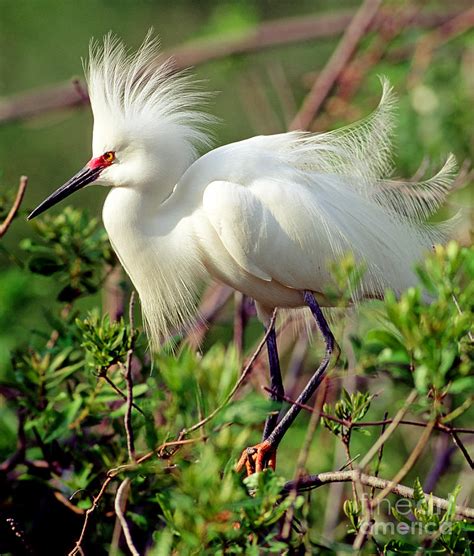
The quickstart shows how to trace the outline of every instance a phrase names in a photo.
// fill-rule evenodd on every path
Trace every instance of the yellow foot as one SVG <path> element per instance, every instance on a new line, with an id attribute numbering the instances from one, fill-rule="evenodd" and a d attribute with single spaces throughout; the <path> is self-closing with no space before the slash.
<path id="1" fill-rule="evenodd" d="M 245 468 L 248 477 L 254 473 L 262 471 L 264 468 L 269 467 L 275 470 L 276 464 L 276 449 L 272 448 L 271 444 L 267 440 L 251 447 L 246 448 L 243 452 L 236 465 L 236 471 L 241 472 Z"/>

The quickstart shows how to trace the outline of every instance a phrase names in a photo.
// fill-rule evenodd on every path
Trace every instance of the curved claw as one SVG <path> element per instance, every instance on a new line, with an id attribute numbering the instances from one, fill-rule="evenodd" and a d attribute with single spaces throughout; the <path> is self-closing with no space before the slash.
<path id="1" fill-rule="evenodd" d="M 245 449 L 238 461 L 235 468 L 237 472 L 241 472 L 245 467 L 247 476 L 263 471 L 265 467 L 269 467 L 275 470 L 276 464 L 276 450 L 266 439 L 265 441 Z"/>

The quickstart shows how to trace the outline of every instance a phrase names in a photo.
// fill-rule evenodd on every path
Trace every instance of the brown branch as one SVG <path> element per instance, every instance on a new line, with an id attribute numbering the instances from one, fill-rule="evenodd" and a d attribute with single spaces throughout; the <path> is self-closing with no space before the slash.
<path id="1" fill-rule="evenodd" d="M 318 389 L 314 404 L 314 411 L 312 412 L 310 421 L 308 425 L 304 442 L 299 454 L 296 466 L 295 475 L 295 487 L 289 495 L 292 503 L 286 511 L 284 523 L 279 537 L 283 540 L 288 540 L 291 532 L 291 526 L 294 518 L 295 504 L 298 492 L 298 480 L 302 475 L 306 464 L 314 434 L 321 418 L 321 410 L 324 404 L 327 395 L 328 383 L 327 378 L 321 384 L 322 388 Z"/>
<path id="2" fill-rule="evenodd" d="M 93 499 L 91 507 L 85 512 L 85 516 L 83 524 L 80 535 L 73 549 L 69 552 L 68 556 L 74 556 L 83 552 L 81 547 L 91 514 L 94 512 L 98 504 L 102 498 L 105 493 L 106 489 L 109 484 L 113 479 L 113 477 L 108 476 L 105 480 L 99 492 Z"/>
<path id="3" fill-rule="evenodd" d="M 401 409 L 399 410 L 390 424 L 384 432 L 370 449 L 358 466 L 359 470 L 362 470 L 366 467 L 373 457 L 378 451 L 381 445 L 383 445 L 393 433 L 396 429 L 399 423 L 411 405 L 417 399 L 417 392 L 414 388 L 410 393 Z"/>
<path id="4" fill-rule="evenodd" d="M 378 29 L 378 34 L 365 52 L 353 60 L 345 69 L 339 80 L 339 84 L 340 92 L 338 97 L 347 103 L 355 93 L 369 69 L 373 67 L 382 59 L 391 43 L 410 25 L 420 12 L 422 6 L 412 6 L 395 10 L 387 16 Z"/>
<path id="5" fill-rule="evenodd" d="M 355 52 L 360 41 L 373 21 L 378 10 L 381 4 L 382 0 L 365 0 L 357 12 L 346 30 L 341 40 L 323 69 L 319 74 L 310 92 L 307 96 L 301 108 L 289 126 L 289 130 L 302 129 L 309 129 L 311 124 L 334 85 L 337 80 Z"/>
<path id="6" fill-rule="evenodd" d="M 164 55 L 175 58 L 175 66 L 177 70 L 200 65 L 230 56 L 247 54 L 269 48 L 306 41 L 336 36 L 345 31 L 353 18 L 354 11 L 341 11 L 335 14 L 331 13 L 311 17 L 291 18 L 267 22 L 258 26 L 242 37 L 234 39 L 221 39 L 193 41 L 184 46 L 165 52 Z M 84 92 L 85 86 L 83 81 L 73 80 L 7 97 L 0 100 L 0 123 L 33 117 L 50 111 L 77 108 L 85 104 Z M 459 10 L 420 13 L 411 23 L 413 27 L 430 28 L 443 24 L 459 14 Z M 375 28 L 383 22 L 385 14 L 380 13 L 374 19 L 370 28 Z"/>
<path id="7" fill-rule="evenodd" d="M 197 423 L 187 429 L 184 429 L 180 434 L 180 438 L 197 430 L 206 424 L 218 414 L 229 402 L 246 379 L 252 368 L 257 358 L 266 342 L 269 335 L 274 325 L 276 318 L 276 309 L 275 309 L 266 332 L 257 347 L 252 356 L 246 365 L 236 383 L 230 392 L 221 404 L 204 419 L 201 420 Z"/>
<path id="8" fill-rule="evenodd" d="M 396 474 L 394 478 L 390 482 L 375 499 L 371 501 L 371 506 L 376 507 L 393 489 L 408 473 L 416 462 L 424 449 L 430 437 L 434 427 L 435 420 L 432 420 L 423 431 L 423 432 L 414 448 L 410 454 L 407 460 L 402 467 Z"/>
<path id="9" fill-rule="evenodd" d="M 4 236 L 8 230 L 19 209 L 23 199 L 28 182 L 28 176 L 21 176 L 16 196 L 13 204 L 7 216 L 4 221 L 0 226 L 0 238 Z"/>
<path id="10" fill-rule="evenodd" d="M 435 49 L 456 37 L 468 31 L 474 27 L 474 6 L 462 12 L 457 14 L 452 18 L 438 27 L 432 32 L 423 37 L 418 43 L 412 59 L 412 66 L 410 74 L 408 78 L 408 86 L 412 87 L 417 83 L 428 67 L 430 63 Z"/>
<path id="11" fill-rule="evenodd" d="M 321 473 L 316 475 L 309 475 L 299 479 L 298 490 L 300 492 L 306 491 L 318 488 L 323 485 L 335 482 L 353 482 L 360 481 L 363 485 L 382 490 L 391 485 L 390 481 L 355 471 L 341 471 Z M 405 498 L 414 499 L 414 490 L 401 484 L 395 484 L 391 490 L 392 493 Z M 426 499 L 433 502 L 433 505 L 442 510 L 447 510 L 449 506 L 448 500 L 435 496 L 425 494 Z M 474 519 L 474 508 L 465 507 L 456 505 L 455 512 L 458 516 L 470 519 Z M 295 481 L 289 481 L 284 485 L 282 493 L 286 496 L 295 488 Z"/>
<path id="12" fill-rule="evenodd" d="M 104 379 L 111 387 L 123 400 L 127 401 L 127 395 L 118 387 L 115 384 L 108 376 L 108 375 L 104 373 L 100 373 L 99 377 Z M 144 412 L 141 409 L 141 408 L 134 403 L 132 403 L 132 406 L 143 415 L 145 416 Z"/>
<path id="13" fill-rule="evenodd" d="M 474 463 L 467 450 L 459 437 L 457 433 L 454 429 L 450 429 L 449 432 L 452 438 L 455 445 L 460 449 L 462 453 L 469 465 L 471 469 L 474 469 Z"/>
<path id="14" fill-rule="evenodd" d="M 341 419 L 327 413 L 321 412 L 321 417 L 340 424 L 345 427 L 358 428 L 369 426 L 381 426 L 393 423 L 393 419 L 386 419 L 375 421 L 353 422 L 347 420 Z M 459 434 L 474 434 L 474 429 L 461 427 L 450 427 L 438 421 L 434 426 L 434 429 L 449 434 L 453 432 Z M 315 411 L 312 407 L 306 404 L 299 404 L 292 398 L 286 395 L 282 395 L 278 397 L 283 401 L 293 404 L 296 404 L 303 409 L 309 412 Z M 427 422 L 402 419 L 397 423 L 401 424 L 421 427 L 425 428 L 428 424 Z M 265 387 L 263 388 L 268 392 L 272 392 L 271 388 Z"/>
<path id="15" fill-rule="evenodd" d="M 117 491 L 114 504 L 116 515 L 121 525 L 128 548 L 133 556 L 140 556 L 133 542 L 128 524 L 125 518 L 124 512 L 128 495 L 130 488 L 130 482 L 129 478 L 125 478 L 120 485 Z"/>

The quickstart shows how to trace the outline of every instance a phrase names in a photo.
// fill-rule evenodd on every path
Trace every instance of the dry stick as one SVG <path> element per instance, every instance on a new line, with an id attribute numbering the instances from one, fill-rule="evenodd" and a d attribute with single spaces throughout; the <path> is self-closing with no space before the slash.
<path id="1" fill-rule="evenodd" d="M 428 67 L 435 49 L 441 45 L 470 30 L 474 27 L 474 7 L 472 7 L 458 14 L 451 19 L 437 27 L 434 31 L 424 36 L 422 40 L 418 43 L 412 58 L 412 66 L 408 80 L 409 87 L 413 87 L 420 79 Z"/>
<path id="2" fill-rule="evenodd" d="M 372 502 L 371 500 L 371 506 L 375 507 L 392 491 L 392 487 L 402 480 L 411 469 L 421 454 L 426 445 L 433 430 L 435 422 L 434 420 L 430 421 L 420 437 L 415 447 L 405 463 L 392 480 Z"/>
<path id="3" fill-rule="evenodd" d="M 132 418 L 133 396 L 133 381 L 131 371 L 134 348 L 134 319 L 135 291 L 132 291 L 130 296 L 129 309 L 130 347 L 127 353 L 124 377 L 127 385 L 127 395 L 126 412 L 124 418 L 124 425 L 126 433 L 128 457 L 130 463 L 135 463 L 134 433 L 131 420 Z M 138 554 L 135 548 L 124 514 L 126 506 L 128 494 L 130 491 L 130 481 L 127 477 L 120 485 L 116 494 L 114 506 L 117 519 L 113 534 L 113 539 L 118 544 L 120 536 L 120 529 L 122 529 L 128 546 L 132 554 Z"/>
<path id="4" fill-rule="evenodd" d="M 290 130 L 301 129 L 309 129 L 312 122 L 332 88 L 353 55 L 359 43 L 369 26 L 373 21 L 378 10 L 381 4 L 382 0 L 365 0 L 350 23 L 337 47 L 331 56 L 326 65 L 318 76 L 310 92 L 307 96 L 302 107 L 291 123 L 289 128 Z"/>
<path id="5" fill-rule="evenodd" d="M 69 552 L 68 556 L 74 556 L 79 553 L 82 553 L 81 545 L 86 531 L 91 513 L 95 510 L 99 502 L 103 496 L 108 485 L 113 480 L 113 476 L 108 476 L 105 480 L 99 492 L 93 499 L 91 507 L 85 512 L 85 516 L 83 524 L 79 538 L 76 542 L 75 547 Z"/>
<path id="6" fill-rule="evenodd" d="M 133 556 L 140 556 L 139 553 L 134 545 L 129 528 L 128 524 L 123 513 L 123 509 L 126 505 L 126 501 L 130 488 L 130 480 L 127 478 L 122 481 L 119 487 L 116 494 L 115 501 L 115 511 L 123 530 L 127 545 L 129 549 Z"/>
<path id="7" fill-rule="evenodd" d="M 241 375 L 229 394 L 226 397 L 222 403 L 204 419 L 200 420 L 199 422 L 187 429 L 183 429 L 180 434 L 181 438 L 200 428 L 206 424 L 218 414 L 228 403 L 243 383 L 252 368 L 254 363 L 266 342 L 269 335 L 274 325 L 276 318 L 277 311 L 276 308 L 273 312 L 269 325 L 261 341 L 242 372 Z"/>
<path id="8" fill-rule="evenodd" d="M 383 456 L 384 445 L 382 444 L 379 449 L 378 454 L 376 465 L 374 472 L 374 477 L 378 477 L 379 472 L 381 463 Z M 382 424 L 381 435 L 385 432 L 387 422 Z M 370 495 L 371 500 L 374 496 L 375 492 L 375 487 L 372 487 L 370 494 Z M 385 412 L 384 417 L 384 421 L 386 421 L 389 412 Z"/>
<path id="9" fill-rule="evenodd" d="M 455 430 L 450 430 L 450 434 L 452 439 L 456 446 L 460 449 L 469 465 L 471 469 L 474 469 L 474 463 L 469 454 L 467 450 L 461 440 L 457 434 Z"/>
<path id="10" fill-rule="evenodd" d="M 408 410 L 410 406 L 415 400 L 417 396 L 417 392 L 414 388 L 408 396 L 402 408 L 398 411 L 393 420 L 384 432 L 358 465 L 358 469 L 362 470 L 366 467 L 373 457 L 378 451 L 380 447 L 385 443 L 395 430 L 403 417 Z"/>
<path id="11" fill-rule="evenodd" d="M 118 387 L 115 384 L 106 374 L 102 373 L 99 376 L 105 380 L 113 389 L 116 393 L 126 401 L 127 401 L 127 395 Z M 143 415 L 145 416 L 144 412 L 141 409 L 141 408 L 134 403 L 132 403 L 132 406 Z"/>
<path id="12" fill-rule="evenodd" d="M 294 515 L 294 505 L 298 492 L 298 480 L 302 475 L 308 457 L 309 451 L 314 434 L 321 417 L 321 408 L 323 407 L 327 392 L 327 380 L 323 380 L 321 386 L 315 399 L 314 410 L 311 416 L 307 429 L 305 440 L 300 452 L 296 466 L 295 477 L 295 488 L 290 492 L 291 504 L 287 510 L 285 515 L 285 519 L 280 536 L 284 540 L 289 538 L 291 530 L 291 526 Z"/>
<path id="13" fill-rule="evenodd" d="M 172 56 L 176 61 L 175 66 L 177 70 L 200 65 L 232 55 L 255 52 L 267 48 L 321 38 L 336 36 L 346 29 L 353 17 L 354 11 L 344 11 L 336 14 L 318 15 L 314 17 L 291 18 L 267 22 L 256 27 L 245 36 L 234 39 L 190 42 L 185 46 L 166 52 L 165 56 Z M 76 108 L 84 105 L 83 95 L 79 92 L 77 84 L 69 81 L 62 83 L 16 95 L 0 100 L 0 123 L 31 117 L 51 111 L 70 108 Z M 431 12 L 420 13 L 413 21 L 411 25 L 425 28 L 440 25 L 459 14 L 459 10 Z M 384 14 L 379 14 L 372 22 L 372 28 L 377 27 L 384 18 Z"/>
<path id="14" fill-rule="evenodd" d="M 28 182 L 28 176 L 21 176 L 20 178 L 19 185 L 15 199 L 13 204 L 7 216 L 4 221 L 0 226 L 0 238 L 4 236 L 8 230 L 21 205 L 25 192 Z"/>
<path id="15" fill-rule="evenodd" d="M 372 519 L 373 513 L 372 499 L 374 499 L 375 489 L 372 485 L 369 497 L 365 502 L 366 510 L 367 514 L 366 527 L 362 526 L 359 531 L 354 541 L 353 546 L 354 550 L 360 550 L 362 547 L 372 534 L 373 523 Z M 383 456 L 384 444 L 382 444 L 379 449 L 374 473 L 374 477 L 378 477 L 379 472 L 382 459 Z M 376 546 L 379 553 L 382 553 L 375 538 L 371 538 Z M 384 432 L 387 424 L 383 423 L 381 431 L 381 436 Z M 385 412 L 384 416 L 384 420 L 386 420 L 389 412 Z"/>
<path id="16" fill-rule="evenodd" d="M 355 93 L 369 69 L 375 66 L 383 57 L 392 41 L 403 32 L 420 13 L 421 6 L 412 6 L 414 7 L 402 8 L 387 15 L 378 27 L 378 34 L 374 39 L 365 52 L 353 60 L 344 70 L 339 79 L 339 92 L 338 97 L 347 102 Z"/>
<path id="17" fill-rule="evenodd" d="M 363 485 L 380 489 L 384 489 L 388 486 L 391 486 L 391 481 L 382 479 L 362 473 L 359 473 L 357 469 L 353 471 L 345 471 L 327 472 L 314 475 L 309 475 L 299 479 L 298 491 L 301 492 L 318 488 L 326 484 L 336 482 L 347 482 L 359 480 Z M 390 488 L 392 493 L 404 498 L 414 499 L 414 489 L 405 486 L 400 484 L 397 484 Z M 443 510 L 447 510 L 450 504 L 448 500 L 435 496 L 425 494 L 425 498 L 430 501 L 432 500 L 435 507 Z M 474 519 L 474 508 L 465 507 L 456 505 L 455 512 L 458 516 L 470 519 Z M 288 495 L 294 487 L 296 481 L 288 481 L 283 488 L 283 494 Z"/>
<path id="18" fill-rule="evenodd" d="M 360 428 L 368 426 L 380 426 L 389 424 L 393 422 L 393 419 L 385 419 L 377 421 L 367 421 L 354 423 L 347 420 L 341 419 L 327 413 L 321 412 L 321 417 L 338 423 L 346 427 L 356 427 Z M 453 432 L 460 434 L 474 434 L 474 429 L 461 427 L 450 427 L 438 421 L 434 426 L 434 429 L 445 433 L 450 434 Z M 303 409 L 309 412 L 315 411 L 312 407 L 306 404 L 297 404 L 296 400 L 287 395 L 279 396 L 281 400 L 292 404 L 296 404 Z M 429 424 L 425 422 L 401 419 L 398 424 L 410 425 L 424 428 Z M 272 392 L 271 388 L 265 387 L 263 388 L 268 392 Z"/>

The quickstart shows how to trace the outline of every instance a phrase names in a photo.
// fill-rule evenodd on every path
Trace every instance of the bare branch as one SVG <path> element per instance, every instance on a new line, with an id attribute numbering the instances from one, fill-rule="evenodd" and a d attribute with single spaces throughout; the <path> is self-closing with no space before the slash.
<path id="1" fill-rule="evenodd" d="M 364 0 L 364 2 L 355 15 L 345 32 L 340 42 L 328 61 L 326 65 L 317 78 L 310 92 L 307 96 L 301 108 L 289 126 L 289 130 L 302 129 L 309 129 L 312 122 L 331 90 L 337 80 L 352 57 L 361 39 L 373 21 L 378 10 L 381 4 L 382 0 Z"/>
<path id="2" fill-rule="evenodd" d="M 351 422 L 347 420 L 341 419 L 327 413 L 321 412 L 321 417 L 340 424 L 346 427 L 359 428 L 386 425 L 392 423 L 394 419 L 386 419 L 375 421 L 371 421 Z M 434 429 L 449 434 L 453 432 L 459 434 L 474 434 L 474 429 L 462 427 L 451 427 L 443 423 L 448 416 L 446 416 L 441 419 L 442 422 L 438 422 L 434 425 Z M 397 423 L 405 425 L 408 425 L 425 428 L 428 424 L 427 422 L 402 419 Z M 293 404 L 297 404 L 296 400 L 289 396 L 283 395 L 284 396 L 279 396 L 281 400 Z M 298 404 L 303 409 L 309 412 L 315 411 L 312 407 L 306 404 Z M 263 387 L 268 392 L 273 392 L 269 387 Z M 467 400 L 471 406 L 472 404 L 472 400 Z"/>
<path id="3" fill-rule="evenodd" d="M 474 469 L 474 463 L 467 450 L 455 430 L 450 430 L 450 433 L 454 443 L 460 449 L 462 453 L 469 465 L 471 469 Z"/>
<path id="4" fill-rule="evenodd" d="M 124 509 L 126 505 L 126 501 L 130 488 L 130 480 L 127 478 L 122 481 L 119 487 L 116 494 L 115 501 L 115 511 L 123 530 L 127 545 L 130 551 L 133 556 L 140 556 L 140 555 L 133 542 L 128 524 L 125 518 Z"/>
<path id="5" fill-rule="evenodd" d="M 423 431 L 423 432 L 414 448 L 405 463 L 392 480 L 371 503 L 371 507 L 376 507 L 393 489 L 407 474 L 411 469 L 424 449 L 434 428 L 435 420 L 432 420 Z"/>
<path id="6" fill-rule="evenodd" d="M 221 404 L 204 419 L 201 420 L 193 426 L 183 430 L 180 435 L 181 438 L 186 435 L 197 430 L 206 424 L 218 414 L 229 402 L 246 379 L 263 347 L 274 325 L 276 318 L 276 310 L 275 308 L 270 322 L 264 335 L 261 341 L 243 370 L 237 382 Z"/>
<path id="7" fill-rule="evenodd" d="M 415 400 L 417 396 L 417 392 L 415 389 L 410 392 L 403 406 L 397 413 L 391 424 L 387 428 L 371 448 L 365 456 L 360 463 L 358 467 L 360 469 L 364 469 L 378 451 L 381 445 L 385 443 L 395 430 L 403 417 L 408 410 L 410 406 Z"/>
<path id="8" fill-rule="evenodd" d="M 109 484 L 113 480 L 113 476 L 107 476 L 98 494 L 93 499 L 91 507 L 86 511 L 84 520 L 80 535 L 73 549 L 69 552 L 68 556 L 74 556 L 78 554 L 82 554 L 82 549 L 81 547 L 91 514 L 95 511 L 99 502 L 102 498 Z"/>
<path id="9" fill-rule="evenodd" d="M 13 204 L 5 220 L 0 226 L 0 238 L 4 236 L 8 230 L 19 209 L 23 199 L 28 182 L 28 176 L 21 176 L 16 196 Z"/>
<path id="10" fill-rule="evenodd" d="M 301 492 L 314 489 L 326 484 L 336 482 L 352 482 L 359 481 L 364 485 L 382 490 L 385 489 L 391 485 L 391 481 L 386 480 L 355 471 L 339 471 L 322 473 L 315 475 L 308 475 L 299 479 L 298 484 L 298 491 Z M 405 498 L 414 499 L 414 490 L 401 484 L 396 484 L 391 488 L 391 492 L 397 495 Z M 474 508 L 470 508 L 457 505 L 455 508 L 455 512 L 458 516 L 470 519 L 474 519 Z M 443 510 L 447 510 L 449 506 L 448 500 L 435 496 L 430 497 L 435 507 Z M 295 481 L 288 481 L 283 488 L 283 492 L 286 496 L 295 488 Z M 425 497 L 428 499 L 429 495 L 425 493 Z"/>

